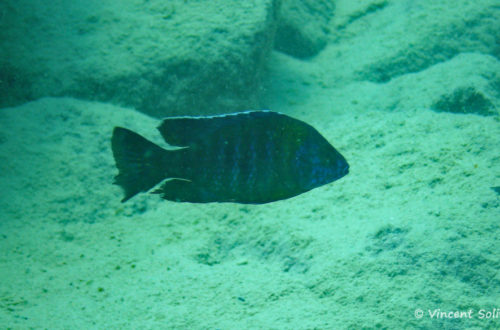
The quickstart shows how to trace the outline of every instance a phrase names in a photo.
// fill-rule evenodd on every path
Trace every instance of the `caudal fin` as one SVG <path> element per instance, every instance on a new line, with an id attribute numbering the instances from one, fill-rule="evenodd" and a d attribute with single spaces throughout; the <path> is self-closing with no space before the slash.
<path id="1" fill-rule="evenodd" d="M 149 190 L 161 181 L 167 177 L 165 162 L 168 152 L 134 132 L 124 128 L 119 127 L 115 127 L 113 131 L 112 140 L 112 149 L 114 157 L 119 173 L 115 178 L 114 184 L 121 186 L 124 190 L 126 196 L 121 200 L 124 202 L 140 192 Z"/>

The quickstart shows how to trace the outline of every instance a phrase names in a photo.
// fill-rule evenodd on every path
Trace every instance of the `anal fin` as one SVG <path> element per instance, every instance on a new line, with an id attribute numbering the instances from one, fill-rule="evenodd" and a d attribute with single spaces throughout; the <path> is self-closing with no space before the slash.
<path id="1" fill-rule="evenodd" d="M 202 189 L 196 186 L 196 184 L 189 180 L 181 178 L 172 178 L 167 180 L 157 189 L 150 193 L 156 194 L 160 194 L 162 198 L 168 200 L 178 202 L 185 202 L 202 203 L 211 201 L 207 200 L 206 192 Z"/>

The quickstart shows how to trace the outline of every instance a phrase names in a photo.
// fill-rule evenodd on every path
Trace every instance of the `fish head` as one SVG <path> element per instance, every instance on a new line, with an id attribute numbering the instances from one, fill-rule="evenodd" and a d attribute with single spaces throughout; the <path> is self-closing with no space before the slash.
<path id="1" fill-rule="evenodd" d="M 306 190 L 321 186 L 339 179 L 348 174 L 349 170 L 349 165 L 344 157 L 325 139 L 321 135 L 321 139 L 313 139 L 300 145 L 295 155 L 295 160 L 296 172 L 298 176 L 299 185 Z"/>

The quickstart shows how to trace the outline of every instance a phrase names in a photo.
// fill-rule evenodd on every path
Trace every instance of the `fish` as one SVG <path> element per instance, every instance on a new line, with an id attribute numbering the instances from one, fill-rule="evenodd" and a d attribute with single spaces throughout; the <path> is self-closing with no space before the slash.
<path id="1" fill-rule="evenodd" d="M 223 202 L 247 204 L 263 204 L 290 198 L 337 180 L 348 174 L 349 165 L 344 157 L 313 127 L 304 122 L 281 113 L 268 110 L 252 110 L 243 112 L 212 116 L 184 117 L 166 117 L 157 128 L 164 139 L 170 146 L 178 147 L 173 150 L 165 149 L 129 129 L 121 127 L 114 127 L 111 140 L 112 151 L 118 172 L 113 183 L 123 188 L 124 196 L 121 201 L 125 202 L 139 193 L 150 191 L 166 200 L 177 202 L 202 203 Z"/>

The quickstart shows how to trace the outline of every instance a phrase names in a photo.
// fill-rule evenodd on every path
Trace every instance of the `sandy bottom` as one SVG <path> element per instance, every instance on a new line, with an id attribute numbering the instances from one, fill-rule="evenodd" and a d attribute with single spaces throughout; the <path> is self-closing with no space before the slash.
<path id="1" fill-rule="evenodd" d="M 427 94 L 443 85 L 433 68 L 419 74 L 408 74 L 387 83 L 351 82 L 340 87 L 327 80 L 332 78 L 318 69 L 329 64 L 326 54 L 306 64 L 275 52 L 271 61 L 280 64 L 271 69 L 266 101 L 270 108 L 304 120 L 318 129 L 350 162 L 350 174 L 338 181 L 294 198 L 264 205 L 212 204 L 203 205 L 162 201 L 155 195 L 142 194 L 121 205 L 121 190 L 111 183 L 116 172 L 110 149 L 110 137 L 113 126 L 126 126 L 164 146 L 155 128 L 159 122 L 136 111 L 107 104 L 89 102 L 67 98 L 48 98 L 0 111 L 0 275 L 0 324 L 8 328 L 104 328 L 255 329 L 280 328 L 306 329 L 369 328 L 500 328 L 500 261 L 499 241 L 500 197 L 491 187 L 500 186 L 500 125 L 498 115 L 465 114 L 431 111 Z M 462 65 L 454 65 L 448 79 L 469 82 Z"/>

